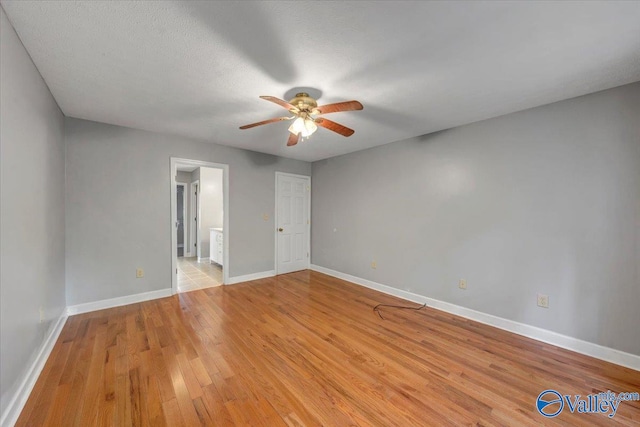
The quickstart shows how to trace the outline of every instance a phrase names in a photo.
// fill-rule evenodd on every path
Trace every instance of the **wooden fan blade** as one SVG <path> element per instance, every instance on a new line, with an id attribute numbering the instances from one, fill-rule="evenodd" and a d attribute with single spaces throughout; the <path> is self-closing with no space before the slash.
<path id="1" fill-rule="evenodd" d="M 364 106 L 359 102 L 355 100 L 351 101 L 341 102 L 317 107 L 314 111 L 315 114 L 325 114 L 337 112 L 347 111 L 362 110 Z"/>
<path id="2" fill-rule="evenodd" d="M 289 137 L 287 142 L 287 146 L 293 146 L 297 144 L 299 140 L 300 135 L 298 134 L 289 133 Z"/>
<path id="3" fill-rule="evenodd" d="M 286 120 L 290 120 L 292 118 L 286 117 L 279 117 L 277 118 L 269 119 L 267 120 L 251 124 L 245 125 L 240 127 L 240 129 L 247 129 L 262 125 Z"/>
<path id="4" fill-rule="evenodd" d="M 319 118 L 314 121 L 319 126 L 320 126 L 347 137 L 351 136 L 355 131 L 340 124 L 324 118 Z"/>
<path id="5" fill-rule="evenodd" d="M 261 99 L 264 99 L 277 104 L 288 110 L 292 110 L 299 111 L 296 107 L 289 103 L 285 101 L 275 97 L 269 96 L 260 96 Z"/>

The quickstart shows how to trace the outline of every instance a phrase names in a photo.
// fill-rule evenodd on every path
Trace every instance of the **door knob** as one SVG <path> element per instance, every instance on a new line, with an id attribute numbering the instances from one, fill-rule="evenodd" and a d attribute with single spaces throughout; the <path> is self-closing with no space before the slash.
<path id="1" fill-rule="evenodd" d="M 278 230 L 279 232 L 283 232 L 283 228 L 279 228 Z"/>

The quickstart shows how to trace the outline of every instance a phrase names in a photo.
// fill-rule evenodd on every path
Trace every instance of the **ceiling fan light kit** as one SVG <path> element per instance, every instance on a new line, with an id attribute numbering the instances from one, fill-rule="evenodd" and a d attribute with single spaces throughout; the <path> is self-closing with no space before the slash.
<path id="1" fill-rule="evenodd" d="M 288 139 L 287 146 L 292 146 L 297 144 L 301 138 L 307 138 L 313 134 L 318 128 L 318 126 L 323 127 L 346 137 L 351 136 L 355 131 L 335 122 L 317 116 L 325 114 L 337 112 L 363 110 L 362 104 L 355 100 L 330 104 L 318 107 L 317 101 L 306 93 L 301 92 L 288 102 L 275 97 L 267 96 L 259 96 L 261 98 L 277 104 L 286 109 L 294 115 L 290 117 L 279 117 L 241 126 L 240 129 L 247 129 L 266 124 L 295 119 L 288 129 L 291 134 Z"/>
<path id="2" fill-rule="evenodd" d="M 288 129 L 288 131 L 295 135 L 300 134 L 303 138 L 307 138 L 315 132 L 319 128 L 313 120 L 309 118 L 305 119 L 301 117 L 297 117 Z"/>

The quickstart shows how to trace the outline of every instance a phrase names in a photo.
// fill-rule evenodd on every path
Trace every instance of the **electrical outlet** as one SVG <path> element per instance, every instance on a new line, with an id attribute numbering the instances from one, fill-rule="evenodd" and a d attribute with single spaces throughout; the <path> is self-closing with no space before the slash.
<path id="1" fill-rule="evenodd" d="M 467 289 L 467 283 L 465 279 L 460 279 L 459 282 L 459 288 L 465 290 Z"/>
<path id="2" fill-rule="evenodd" d="M 268 221 L 269 219 L 269 214 L 267 213 L 263 213 L 263 219 L 264 221 Z"/>
<path id="3" fill-rule="evenodd" d="M 141 268 L 137 268 L 136 271 L 136 278 L 143 278 L 144 276 L 144 270 Z"/>
<path id="4" fill-rule="evenodd" d="M 545 308 L 549 308 L 549 299 L 548 295 L 541 294 L 537 294 L 537 305 L 540 307 Z"/>
<path id="5" fill-rule="evenodd" d="M 373 260 L 371 263 L 371 268 L 373 269 L 377 269 L 377 261 Z"/>

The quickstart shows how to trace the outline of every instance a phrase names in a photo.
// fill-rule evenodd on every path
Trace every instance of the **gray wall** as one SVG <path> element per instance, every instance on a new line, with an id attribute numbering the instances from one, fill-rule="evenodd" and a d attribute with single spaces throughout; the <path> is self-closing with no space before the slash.
<path id="1" fill-rule="evenodd" d="M 191 182 L 191 172 L 179 171 L 178 170 L 176 177 L 176 181 L 180 183 L 185 183 L 190 184 Z"/>
<path id="2" fill-rule="evenodd" d="M 171 283 L 170 210 L 170 156 L 229 164 L 230 184 L 230 267 L 231 277 L 274 269 L 274 242 L 275 170 L 309 175 L 311 170 L 309 163 L 161 134 L 76 119 L 67 118 L 66 123 L 66 237 L 67 303 L 71 305 L 168 288 Z M 145 269 L 145 278 L 135 279 L 136 266 Z M 265 222 L 262 215 L 270 212 L 269 220 Z"/>
<path id="3" fill-rule="evenodd" d="M 312 263 L 405 290 L 635 354 L 640 354 L 640 131 L 640 82 L 614 89 L 351 154 L 313 163 L 312 222 Z M 536 293 L 544 293 L 550 296 L 550 309 L 536 307 Z M 457 287 L 459 278 L 467 279 L 468 291 Z M 374 258 L 378 263 L 377 270 L 370 267 Z"/>
<path id="4" fill-rule="evenodd" d="M 191 182 L 194 182 L 200 179 L 200 168 L 196 168 L 191 174 Z"/>
<path id="5" fill-rule="evenodd" d="M 2 123 L 0 130 L 0 257 L 2 264 L 0 271 L 0 413 L 4 412 L 20 381 L 25 377 L 27 368 L 31 365 L 49 329 L 63 312 L 65 304 L 64 263 L 64 118 L 55 101 L 5 15 L 0 7 L 0 115 Z M 40 307 L 44 310 L 44 321 L 40 323 Z"/>

